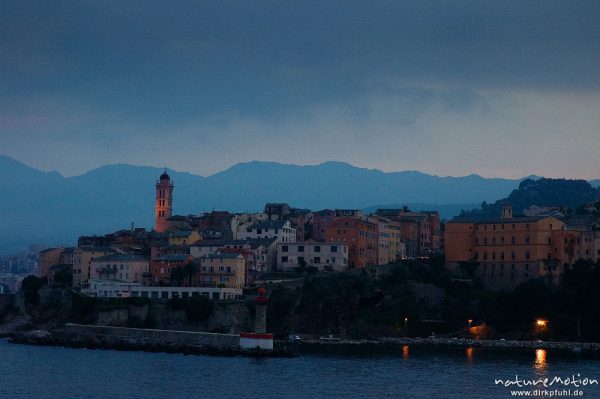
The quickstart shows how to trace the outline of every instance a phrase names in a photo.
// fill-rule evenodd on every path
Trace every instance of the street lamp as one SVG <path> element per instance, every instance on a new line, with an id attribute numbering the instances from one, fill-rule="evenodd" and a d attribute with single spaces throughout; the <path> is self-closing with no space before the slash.
<path id="1" fill-rule="evenodd" d="M 538 319 L 536 320 L 536 324 L 539 328 L 543 328 L 547 327 L 548 323 L 548 321 L 543 319 Z"/>
<path id="2" fill-rule="evenodd" d="M 407 325 L 408 319 L 406 316 L 404 319 L 404 334 L 406 338 L 407 335 Z"/>
<path id="3" fill-rule="evenodd" d="M 473 319 L 468 319 L 468 324 L 469 328 L 471 328 L 473 321 Z"/>

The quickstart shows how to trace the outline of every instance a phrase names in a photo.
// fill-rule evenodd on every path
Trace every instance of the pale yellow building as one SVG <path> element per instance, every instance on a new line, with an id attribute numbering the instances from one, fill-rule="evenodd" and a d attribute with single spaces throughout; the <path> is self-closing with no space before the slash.
<path id="1" fill-rule="evenodd" d="M 65 248 L 50 248 L 40 252 L 39 259 L 39 277 L 47 277 L 50 269 L 50 267 L 61 264 L 61 255 Z"/>
<path id="2" fill-rule="evenodd" d="M 243 255 L 236 253 L 221 253 L 204 256 L 200 260 L 200 282 L 202 286 L 233 288 L 240 289 L 244 287 L 245 276 L 246 272 L 246 263 Z"/>
<path id="3" fill-rule="evenodd" d="M 169 245 L 176 246 L 180 246 L 191 245 L 198 241 L 202 239 L 198 231 L 175 230 L 168 233 L 168 239 Z"/>
<path id="4" fill-rule="evenodd" d="M 93 260 L 104 256 L 112 254 L 115 252 L 113 249 L 104 247 L 102 248 L 95 248 L 79 247 L 74 249 L 73 254 L 73 287 L 77 288 L 81 286 L 81 284 L 86 283 L 91 277 L 91 272 L 90 267 Z"/>
<path id="5" fill-rule="evenodd" d="M 90 270 L 91 279 L 115 280 L 134 283 L 143 283 L 143 277 L 149 273 L 149 260 L 142 256 L 127 254 L 113 254 L 96 258 L 91 261 Z"/>
<path id="6" fill-rule="evenodd" d="M 401 226 L 399 222 L 382 216 L 372 215 L 367 218 L 369 222 L 377 224 L 378 228 L 378 264 L 388 264 L 406 257 L 406 249 L 401 236 Z"/>

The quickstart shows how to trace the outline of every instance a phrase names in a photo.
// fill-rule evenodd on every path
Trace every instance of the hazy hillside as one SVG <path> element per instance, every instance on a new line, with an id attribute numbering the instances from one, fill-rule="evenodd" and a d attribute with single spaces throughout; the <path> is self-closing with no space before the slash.
<path id="1" fill-rule="evenodd" d="M 539 206 L 562 207 L 574 209 L 587 203 L 599 201 L 600 197 L 600 188 L 596 187 L 584 180 L 554 179 L 542 178 L 537 180 L 529 179 L 525 179 L 520 183 L 518 188 L 512 191 L 508 197 L 498 200 L 491 204 L 485 204 L 482 208 L 462 215 L 468 217 L 492 216 L 496 217 L 501 214 L 502 205 L 507 203 L 511 205 L 515 214 L 521 214 L 524 209 L 534 205 Z"/>
<path id="2" fill-rule="evenodd" d="M 264 162 L 251 162 L 238 164 L 222 172 L 206 177 L 168 170 L 176 186 L 174 205 L 175 213 L 186 214 L 221 209 L 233 211 L 258 211 L 269 201 L 287 202 L 294 206 L 314 209 L 331 208 L 363 208 L 377 204 L 407 204 L 416 208 L 441 208 L 443 216 L 451 217 L 465 207 L 485 201 L 492 202 L 505 196 L 518 186 L 521 180 L 489 179 L 474 175 L 462 177 L 438 177 L 414 171 L 387 173 L 378 170 L 359 168 L 345 163 L 329 162 L 312 166 L 301 166 Z M 0 167 L 3 172 L 0 176 L 0 206 L 3 222 L 0 228 L 0 250 L 5 250 L 35 242 L 53 244 L 62 242 L 73 243 L 80 234 L 100 234 L 127 227 L 133 222 L 138 226 L 151 227 L 153 223 L 154 185 L 162 170 L 158 168 L 126 165 L 121 164 L 104 166 L 80 176 L 65 178 L 56 172 L 46 173 L 31 168 L 6 156 L 0 156 Z"/>

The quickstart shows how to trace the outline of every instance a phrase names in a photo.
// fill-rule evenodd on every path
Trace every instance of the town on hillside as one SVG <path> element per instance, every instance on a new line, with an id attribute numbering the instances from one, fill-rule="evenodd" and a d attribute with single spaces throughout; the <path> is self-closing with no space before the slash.
<path id="1" fill-rule="evenodd" d="M 200 295 L 217 300 L 242 298 L 243 289 L 270 282 L 296 278 L 304 274 L 335 273 L 379 265 L 397 264 L 410 259 L 442 258 L 448 269 L 470 284 L 492 290 L 509 289 L 529 280 L 542 278 L 550 284 L 558 284 L 562 273 L 581 258 L 595 262 L 600 258 L 600 227 L 596 203 L 589 204 L 583 213 L 555 207 L 531 206 L 516 215 L 509 203 L 501 204 L 501 214 L 469 212 L 444 223 L 436 210 L 414 212 L 405 207 L 398 209 L 378 209 L 370 215 L 356 209 L 331 209 L 315 210 L 294 208 L 285 203 L 267 203 L 261 213 L 231 213 L 227 211 L 214 211 L 198 215 L 174 215 L 174 183 L 165 170 L 156 183 L 155 229 L 133 228 L 99 236 L 82 236 L 75 247 L 48 248 L 41 251 L 36 264 L 29 265 L 28 271 L 47 279 L 49 284 L 65 283 L 87 295 L 100 298 L 143 297 L 159 299 L 186 298 Z M 4 284 L 5 291 L 17 289 Z"/>

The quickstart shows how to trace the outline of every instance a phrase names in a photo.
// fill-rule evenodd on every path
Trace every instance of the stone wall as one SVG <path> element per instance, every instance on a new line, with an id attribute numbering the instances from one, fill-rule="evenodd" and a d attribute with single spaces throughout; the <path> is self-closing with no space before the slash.
<path id="1" fill-rule="evenodd" d="M 184 331 L 145 329 L 126 328 L 118 327 L 98 326 L 80 325 L 67 323 L 64 328 L 65 333 L 73 335 L 84 336 L 97 336 L 114 338 L 115 339 L 135 341 L 146 344 L 155 342 L 163 344 L 176 344 L 195 345 L 213 348 L 230 348 L 234 349 L 239 347 L 239 335 Z"/>

